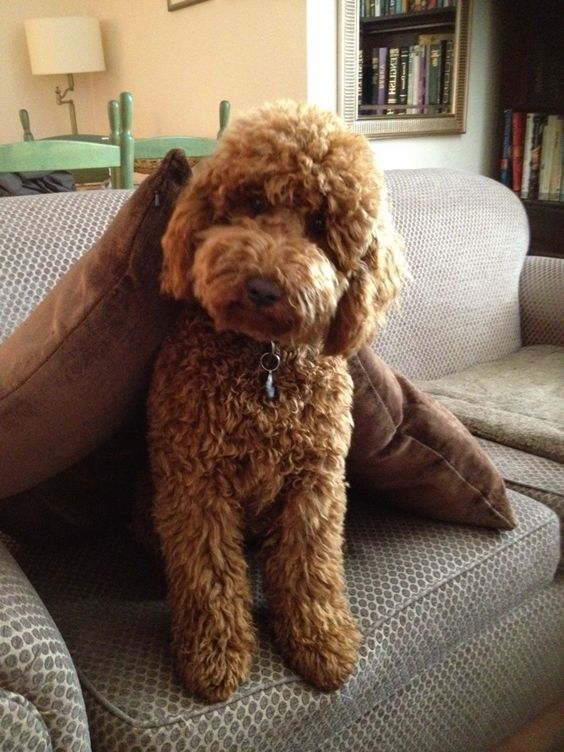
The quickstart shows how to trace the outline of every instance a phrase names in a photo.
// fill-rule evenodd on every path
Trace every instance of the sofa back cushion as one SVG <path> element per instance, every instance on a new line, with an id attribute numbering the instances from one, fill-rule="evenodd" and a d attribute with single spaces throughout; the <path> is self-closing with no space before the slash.
<path id="1" fill-rule="evenodd" d="M 398 231 L 404 237 L 412 279 L 405 287 L 399 309 L 392 312 L 388 324 L 374 345 L 379 355 L 392 366 L 412 379 L 430 379 L 465 368 L 476 363 L 503 357 L 519 348 L 521 343 L 519 316 L 519 276 L 527 250 L 529 237 L 527 218 L 521 203 L 511 191 L 492 179 L 466 172 L 445 169 L 389 170 L 386 177 L 392 212 Z"/>
<path id="2" fill-rule="evenodd" d="M 76 261 L 86 252 L 103 233 L 112 221 L 115 215 L 132 193 L 128 190 L 104 190 L 31 195 L 2 198 L 0 273 L 0 342 L 6 340 L 39 304 Z"/>

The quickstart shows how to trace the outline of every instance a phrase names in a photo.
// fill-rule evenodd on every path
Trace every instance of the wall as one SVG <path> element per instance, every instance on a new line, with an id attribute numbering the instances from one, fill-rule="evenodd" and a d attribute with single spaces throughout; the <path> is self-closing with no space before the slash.
<path id="1" fill-rule="evenodd" d="M 67 106 L 57 106 L 54 92 L 56 85 L 66 89 L 66 76 L 33 76 L 31 72 L 24 31 L 24 18 L 63 15 L 81 15 L 85 13 L 83 0 L 0 0 L 0 46 L 3 71 L 0 87 L 0 143 L 21 140 L 22 131 L 18 116 L 19 108 L 26 108 L 30 115 L 32 131 L 36 137 L 47 136 L 71 131 Z M 75 76 L 75 100 L 79 129 L 84 131 L 92 121 L 94 106 L 92 80 L 95 76 L 105 74 L 82 74 Z"/>
<path id="2" fill-rule="evenodd" d="M 306 92 L 305 1 L 298 0 L 210 0 L 172 12 L 167 11 L 165 0 L 85 0 L 85 6 L 101 20 L 108 55 L 108 73 L 94 82 L 97 101 L 102 103 L 126 88 L 135 95 L 134 125 L 137 136 L 180 133 L 214 136 L 218 127 L 218 106 L 221 99 L 230 99 L 234 113 L 273 98 L 290 97 L 304 99 Z M 99 106 L 95 126 L 103 128 L 104 118 Z"/>

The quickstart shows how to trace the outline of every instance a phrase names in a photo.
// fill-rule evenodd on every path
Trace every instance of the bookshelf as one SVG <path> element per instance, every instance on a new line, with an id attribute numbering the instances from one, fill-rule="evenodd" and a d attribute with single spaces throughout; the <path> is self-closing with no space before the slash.
<path id="1" fill-rule="evenodd" d="M 564 256 L 564 169 L 562 165 L 564 150 L 564 14 L 561 0 L 545 0 L 541 3 L 532 3 L 528 0 L 501 0 L 499 21 L 500 35 L 500 120 L 498 138 L 500 146 L 500 179 L 521 197 L 529 218 L 531 233 L 530 254 L 535 255 Z"/>
<path id="2" fill-rule="evenodd" d="M 341 115 L 352 129 L 370 138 L 461 133 L 465 131 L 469 42 L 470 0 L 339 0 L 339 103 Z"/>

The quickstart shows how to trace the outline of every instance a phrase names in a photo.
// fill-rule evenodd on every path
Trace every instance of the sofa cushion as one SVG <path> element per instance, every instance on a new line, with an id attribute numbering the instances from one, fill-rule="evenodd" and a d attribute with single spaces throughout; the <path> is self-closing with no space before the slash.
<path id="1" fill-rule="evenodd" d="M 466 428 L 447 410 L 416 387 L 402 375 L 394 372 L 367 346 L 349 361 L 355 389 L 353 409 L 354 432 L 347 462 L 347 474 L 353 488 L 363 490 L 405 508 L 442 520 L 510 529 L 515 523 L 502 478 Z"/>
<path id="2" fill-rule="evenodd" d="M 435 397 L 458 417 L 473 434 L 558 462 L 564 462 L 564 347 L 552 345 L 527 346 L 501 359 L 478 364 L 464 370 L 430 381 L 418 382 L 420 387 Z"/>
<path id="3" fill-rule="evenodd" d="M 564 328 L 562 320 L 562 302 L 564 298 L 564 259 L 557 257 L 527 256 L 524 263 L 520 279 L 519 297 L 520 301 L 522 343 L 526 345 L 537 344 L 548 344 L 564 346 Z"/>
<path id="4" fill-rule="evenodd" d="M 174 150 L 163 162 L 159 170 L 147 179 L 122 208 L 100 240 L 77 262 L 19 328 L 0 347 L 0 498 L 28 489 L 68 467 L 94 449 L 123 426 L 142 400 L 150 370 L 149 364 L 176 312 L 176 306 L 159 295 L 160 241 L 177 196 L 189 175 L 190 169 L 182 152 Z M 92 212 L 97 207 L 92 198 Z"/>
<path id="5" fill-rule="evenodd" d="M 131 190 L 116 190 L 90 191 L 11 197 L 3 199 L 1 206 L 2 250 L 0 257 L 0 343 L 4 342 L 35 309 L 76 261 L 87 252 L 103 234 L 119 210 L 131 195 Z"/>
<path id="6" fill-rule="evenodd" d="M 521 346 L 519 291 L 520 274 L 529 243 L 527 214 L 522 203 L 515 194 L 497 181 L 472 173 L 445 168 L 389 170 L 385 175 L 392 215 L 398 232 L 405 242 L 406 257 L 411 273 L 410 283 L 403 288 L 399 306 L 391 311 L 387 324 L 378 339 L 378 353 L 388 363 L 411 379 L 433 379 L 447 373 L 461 370 L 475 363 L 503 357 Z"/>
<path id="7" fill-rule="evenodd" d="M 558 557 L 558 523 L 553 513 L 535 501 L 511 494 L 520 524 L 512 531 L 485 530 L 424 520 L 353 498 L 349 508 L 346 529 L 345 568 L 348 596 L 364 637 L 357 670 L 342 689 L 329 695 L 310 688 L 285 666 L 266 630 L 265 603 L 257 570 L 253 567 L 255 616 L 259 629 L 258 648 L 249 677 L 228 702 L 207 706 L 195 701 L 182 687 L 173 669 L 164 579 L 160 568 L 125 536 L 114 536 L 47 549 L 12 541 L 11 548 L 59 626 L 80 673 L 94 748 L 111 752 L 124 749 L 188 749 L 200 752 L 217 749 L 321 750 L 327 739 L 442 659 L 446 652 L 475 635 L 506 612 L 552 581 Z"/>
<path id="8" fill-rule="evenodd" d="M 560 566 L 564 569 L 564 466 L 560 463 L 500 444 L 477 437 L 476 440 L 493 462 L 504 479 L 507 487 L 537 500 L 544 504 L 555 512 L 560 519 L 561 529 L 561 543 L 562 553 Z"/>
<path id="9" fill-rule="evenodd" d="M 564 578 L 537 593 L 474 636 L 446 653 L 438 663 L 414 677 L 397 691 L 392 693 L 339 733 L 333 735 L 315 752 L 376 752 L 481 752 L 494 750 L 509 752 L 537 752 L 546 747 L 538 731 L 534 734 L 539 746 L 533 740 L 533 734 L 520 746 L 504 743 L 499 748 L 496 743 L 551 706 L 555 726 L 563 726 L 557 719 L 562 717 L 564 684 Z M 542 727 L 548 730 L 553 726 L 545 720 Z"/>

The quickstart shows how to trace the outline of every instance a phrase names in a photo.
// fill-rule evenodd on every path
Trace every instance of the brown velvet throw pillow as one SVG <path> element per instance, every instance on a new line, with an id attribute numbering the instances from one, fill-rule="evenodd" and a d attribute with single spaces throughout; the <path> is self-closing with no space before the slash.
<path id="1" fill-rule="evenodd" d="M 159 294 L 160 241 L 178 194 L 191 174 L 183 152 L 175 150 L 164 159 L 158 171 L 145 180 L 118 213 L 110 226 L 90 251 L 79 259 L 38 307 L 0 348 L 0 499 L 29 489 L 59 473 L 90 453 L 124 426 L 142 402 L 150 374 L 150 365 L 164 334 L 176 314 L 176 305 Z"/>
<path id="2" fill-rule="evenodd" d="M 418 389 L 403 376 L 394 372 L 367 346 L 348 361 L 355 388 L 353 410 L 354 428 L 352 442 L 347 461 L 347 473 L 352 490 L 367 491 L 404 509 L 440 520 L 510 530 L 516 524 L 505 490 L 504 482 L 493 464 L 461 422 L 440 404 Z"/>

